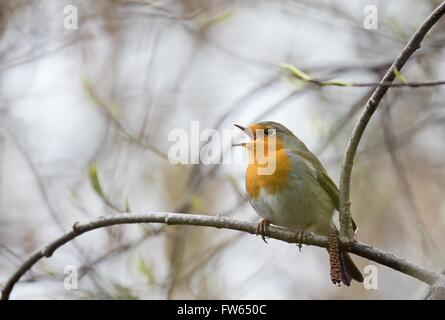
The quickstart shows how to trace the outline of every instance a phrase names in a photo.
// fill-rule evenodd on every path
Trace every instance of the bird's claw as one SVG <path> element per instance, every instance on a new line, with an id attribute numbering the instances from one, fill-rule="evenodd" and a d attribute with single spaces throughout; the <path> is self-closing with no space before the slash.
<path id="1" fill-rule="evenodd" d="M 356 239 L 358 235 L 358 232 L 359 230 L 357 226 L 356 228 L 353 232 L 353 238 Z"/>
<path id="2" fill-rule="evenodd" d="M 297 245 L 298 246 L 300 253 L 302 249 L 302 245 L 305 241 L 305 232 L 303 230 L 299 230 L 298 232 L 297 230 L 297 239 L 296 237 Z"/>
<path id="3" fill-rule="evenodd" d="M 270 224 L 270 223 L 268 220 L 264 219 L 257 224 L 256 233 L 260 235 L 265 243 L 269 243 L 266 240 L 266 235 L 267 229 Z"/>

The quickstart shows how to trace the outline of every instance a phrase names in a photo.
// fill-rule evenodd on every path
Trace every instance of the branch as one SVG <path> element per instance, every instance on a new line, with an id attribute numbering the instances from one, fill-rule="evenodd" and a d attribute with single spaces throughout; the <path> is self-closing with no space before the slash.
<path id="1" fill-rule="evenodd" d="M 409 87 L 414 88 L 427 87 L 431 87 L 445 85 L 445 80 L 429 81 L 418 81 L 406 82 L 394 83 L 389 81 L 375 82 L 349 82 L 337 79 L 325 80 L 325 81 L 312 78 L 310 80 L 306 80 L 306 82 L 314 84 L 321 87 L 326 86 L 351 87 L 383 87 L 404 88 Z"/>
<path id="2" fill-rule="evenodd" d="M 417 81 L 409 82 L 405 81 L 401 75 L 400 77 L 401 83 L 393 83 L 392 81 L 370 82 L 351 82 L 338 79 L 334 79 L 324 80 L 317 79 L 304 72 L 292 65 L 288 64 L 281 64 L 281 67 L 290 73 L 290 76 L 311 84 L 314 84 L 321 87 L 326 86 L 351 87 L 394 87 L 398 88 L 409 87 L 415 88 L 424 87 L 431 87 L 436 86 L 445 85 L 445 80 L 429 81 Z M 396 71 L 396 77 L 398 72 Z"/>
<path id="3" fill-rule="evenodd" d="M 360 140 L 373 114 L 384 96 L 390 87 L 386 85 L 377 87 L 368 101 L 353 131 L 344 154 L 339 188 L 340 192 L 340 213 L 341 237 L 345 240 L 352 239 L 352 232 L 350 208 L 350 181 L 354 158 L 356 154 Z M 394 79 L 396 75 L 394 71 L 403 69 L 402 68 L 411 56 L 420 46 L 426 34 L 441 17 L 445 12 L 445 0 L 431 13 L 417 30 L 402 50 L 394 62 L 383 77 L 380 83 L 385 84 L 391 83 Z"/>
<path id="4" fill-rule="evenodd" d="M 15 285 L 27 271 L 31 269 L 38 261 L 45 257 L 50 257 L 56 250 L 82 234 L 90 231 L 115 225 L 125 224 L 148 223 L 159 223 L 172 225 L 206 226 L 221 229 L 229 229 L 248 233 L 252 234 L 256 234 L 256 224 L 221 216 L 215 216 L 188 214 L 172 213 L 144 213 L 140 214 L 122 213 L 99 218 L 83 224 L 76 222 L 71 230 L 58 238 L 40 250 L 31 255 L 15 272 L 6 282 L 2 290 L 2 299 L 5 300 L 9 299 L 10 294 Z M 401 272 L 433 286 L 438 286 L 445 285 L 445 276 L 439 273 L 394 255 L 357 241 L 347 242 L 342 242 L 340 246 L 342 250 L 347 251 L 376 262 Z M 270 226 L 265 234 L 271 238 L 291 243 L 298 243 L 298 238 L 297 233 L 284 229 Z M 327 247 L 328 243 L 326 237 L 320 236 L 310 233 L 306 233 L 304 244 L 322 247 Z"/>
<path id="5" fill-rule="evenodd" d="M 406 81 L 402 75 L 398 76 L 402 82 L 398 83 L 393 83 L 392 81 L 370 82 L 353 82 L 336 79 L 321 80 L 313 77 L 292 65 L 288 64 L 281 64 L 282 68 L 289 72 L 289 76 L 308 83 L 316 85 L 321 87 L 326 86 L 351 87 L 391 87 L 400 88 L 409 87 L 413 88 L 426 87 L 431 87 L 445 85 L 445 80 L 425 81 L 412 81 L 410 82 Z M 397 76 L 398 72 L 396 70 L 395 75 Z"/>

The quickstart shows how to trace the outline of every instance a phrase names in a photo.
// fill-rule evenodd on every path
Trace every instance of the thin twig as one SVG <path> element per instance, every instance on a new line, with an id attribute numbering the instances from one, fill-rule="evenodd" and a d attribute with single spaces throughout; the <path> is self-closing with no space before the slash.
<path id="1" fill-rule="evenodd" d="M 299 79 L 312 84 L 322 87 L 326 86 L 349 87 L 387 87 L 404 88 L 408 87 L 412 88 L 429 87 L 445 85 L 445 80 L 427 81 L 420 81 L 404 82 L 394 83 L 390 81 L 374 82 L 353 82 L 345 81 L 337 79 L 323 80 L 316 79 L 310 76 L 309 78 L 303 77 L 296 77 Z"/>

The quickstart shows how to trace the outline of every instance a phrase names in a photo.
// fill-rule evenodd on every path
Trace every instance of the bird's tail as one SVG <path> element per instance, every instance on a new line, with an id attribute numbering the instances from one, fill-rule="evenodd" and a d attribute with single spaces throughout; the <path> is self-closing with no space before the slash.
<path id="1" fill-rule="evenodd" d="M 348 286 L 350 285 L 351 279 L 355 280 L 359 282 L 363 282 L 364 280 L 363 276 L 360 271 L 355 264 L 348 253 L 346 252 L 341 251 L 340 254 L 340 259 L 341 279 L 344 284 Z"/>

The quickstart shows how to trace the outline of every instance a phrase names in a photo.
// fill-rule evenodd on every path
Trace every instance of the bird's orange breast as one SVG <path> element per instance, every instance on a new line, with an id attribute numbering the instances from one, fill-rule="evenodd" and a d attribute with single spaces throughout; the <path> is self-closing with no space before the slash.
<path id="1" fill-rule="evenodd" d="M 272 174 L 268 175 L 260 174 L 259 168 L 268 166 L 266 164 L 260 164 L 256 161 L 252 161 L 248 166 L 246 174 L 246 190 L 249 198 L 257 198 L 261 190 L 263 187 L 268 194 L 274 194 L 282 190 L 287 187 L 290 173 L 292 165 L 285 149 L 280 149 L 268 153 L 267 159 L 271 161 L 269 157 L 275 156 L 276 162 L 275 169 Z"/>

